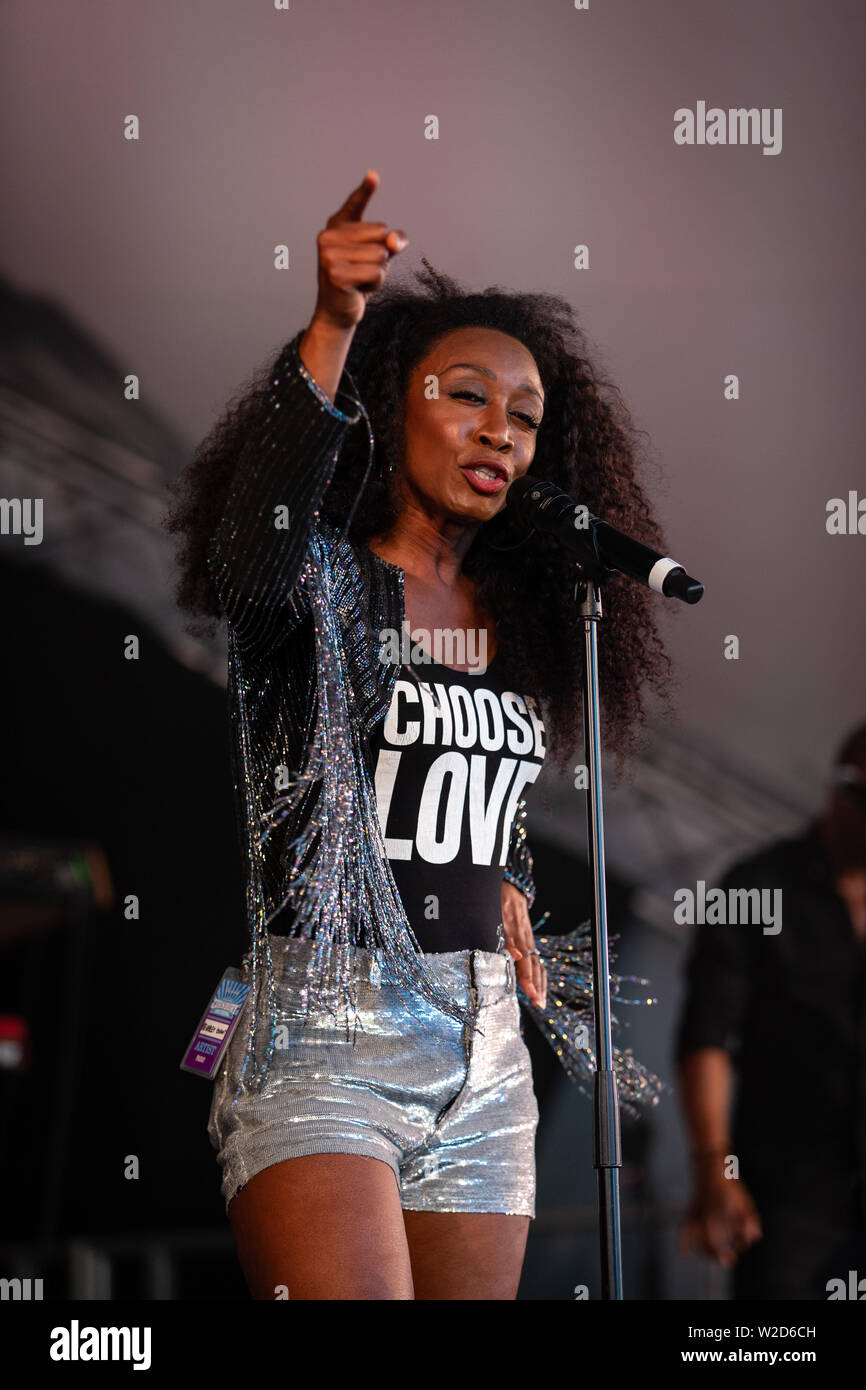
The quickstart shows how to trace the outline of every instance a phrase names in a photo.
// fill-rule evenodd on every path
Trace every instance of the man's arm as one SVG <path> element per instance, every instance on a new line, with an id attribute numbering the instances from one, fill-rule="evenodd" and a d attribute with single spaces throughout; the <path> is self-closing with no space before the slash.
<path id="1" fill-rule="evenodd" d="M 754 981 L 753 953 L 747 924 L 702 924 L 696 928 L 686 972 L 687 985 L 675 1041 L 680 1101 L 690 1144 L 692 1199 L 680 1243 L 681 1254 L 696 1248 L 715 1257 L 723 1265 L 730 1268 L 744 1249 L 761 1235 L 760 1220 L 751 1194 L 726 1160 L 732 1153 L 731 1117 L 735 1077 L 734 1055 L 741 1037 Z M 721 882 L 724 889 L 735 884 L 735 870 Z"/>
<path id="2" fill-rule="evenodd" d="M 691 1144 L 693 1172 L 696 1180 L 709 1170 L 717 1167 L 721 1171 L 725 1156 L 731 1153 L 731 1103 L 733 1090 L 734 1070 L 729 1052 L 721 1046 L 705 1046 L 688 1053 L 682 1059 L 679 1066 L 680 1099 Z"/>

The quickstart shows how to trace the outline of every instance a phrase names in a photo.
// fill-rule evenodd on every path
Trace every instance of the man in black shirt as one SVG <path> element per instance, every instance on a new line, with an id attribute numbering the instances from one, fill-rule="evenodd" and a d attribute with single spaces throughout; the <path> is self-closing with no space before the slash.
<path id="1" fill-rule="evenodd" d="M 762 900 L 770 902 L 781 889 L 781 927 L 766 920 L 699 924 L 687 965 L 687 987 L 675 1042 L 683 1108 L 691 1142 L 694 1191 L 680 1249 L 698 1247 L 733 1270 L 732 1293 L 738 1299 L 822 1299 L 851 1296 L 863 1279 L 860 1296 L 866 1296 L 866 724 L 848 738 L 836 758 L 834 784 L 821 815 L 798 837 L 777 843 L 730 869 L 720 885 L 728 903 L 735 889 L 763 889 Z"/>

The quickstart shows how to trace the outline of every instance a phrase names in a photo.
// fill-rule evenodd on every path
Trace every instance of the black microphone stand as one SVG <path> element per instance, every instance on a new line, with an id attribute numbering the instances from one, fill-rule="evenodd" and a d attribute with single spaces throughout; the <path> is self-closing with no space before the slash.
<path id="1" fill-rule="evenodd" d="M 589 777 L 589 799 L 587 823 L 588 861 L 593 880 L 594 905 L 592 927 L 593 997 L 596 1063 L 593 1092 L 593 1164 L 598 1173 L 599 1230 L 602 1298 L 619 1301 L 623 1298 L 619 1169 L 622 1165 L 619 1109 L 616 1074 L 613 1068 L 602 787 L 597 632 L 602 615 L 601 582 L 612 573 L 601 562 L 594 527 L 579 536 L 587 552 L 576 564 L 578 574 L 574 594 L 584 621 L 585 653 L 583 688 L 584 747 Z"/>
<path id="2" fill-rule="evenodd" d="M 687 574 L 681 565 L 615 530 L 592 515 L 580 522 L 576 503 L 552 483 L 524 476 L 510 485 L 506 502 L 531 526 L 554 536 L 577 555 L 574 600 L 580 604 L 585 640 L 583 695 L 584 746 L 589 776 L 589 809 L 587 823 L 588 861 L 593 880 L 594 907 L 591 938 L 596 1065 L 593 1093 L 593 1163 L 598 1173 L 602 1297 L 622 1300 L 621 1233 L 619 1170 L 622 1165 L 619 1108 L 612 1046 L 600 733 L 597 629 L 602 616 L 601 583 L 613 575 L 628 574 L 666 595 L 694 604 L 703 596 L 703 586 Z M 616 556 L 616 567 L 602 558 L 604 547 L 609 560 Z"/>

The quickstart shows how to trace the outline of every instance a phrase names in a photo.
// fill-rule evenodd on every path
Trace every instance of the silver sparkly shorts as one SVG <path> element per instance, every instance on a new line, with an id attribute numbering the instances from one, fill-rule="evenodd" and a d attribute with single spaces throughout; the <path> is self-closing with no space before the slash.
<path id="1" fill-rule="evenodd" d="M 481 1008 L 475 1032 L 413 995 L 411 1011 L 384 977 L 378 986 L 370 982 L 371 952 L 356 951 L 358 1020 L 354 1032 L 331 1010 L 313 1005 L 305 1018 L 300 999 L 311 943 L 293 938 L 272 939 L 280 1046 L 274 1048 L 270 1073 L 260 1091 L 237 1091 L 247 1042 L 247 1003 L 214 1085 L 208 1131 L 222 1174 L 221 1190 L 226 1206 L 248 1181 L 266 1167 L 294 1157 L 323 1153 L 360 1154 L 380 1159 L 393 1168 L 403 1209 L 423 1211 L 496 1212 L 535 1216 L 535 1135 L 539 1117 L 529 1054 L 523 1039 L 513 960 L 508 954 L 474 950 L 427 955 L 431 968 L 464 1008 L 475 1000 Z"/>

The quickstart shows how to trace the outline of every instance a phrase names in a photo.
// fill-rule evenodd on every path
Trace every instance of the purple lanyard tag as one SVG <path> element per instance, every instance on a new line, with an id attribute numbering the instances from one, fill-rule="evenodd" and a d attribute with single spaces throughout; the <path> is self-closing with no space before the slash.
<path id="1" fill-rule="evenodd" d="M 243 1006 L 251 986 L 244 982 L 241 972 L 235 967 L 228 967 L 217 987 L 204 1013 L 179 1068 L 213 1081 L 225 1051 L 240 1019 Z"/>

